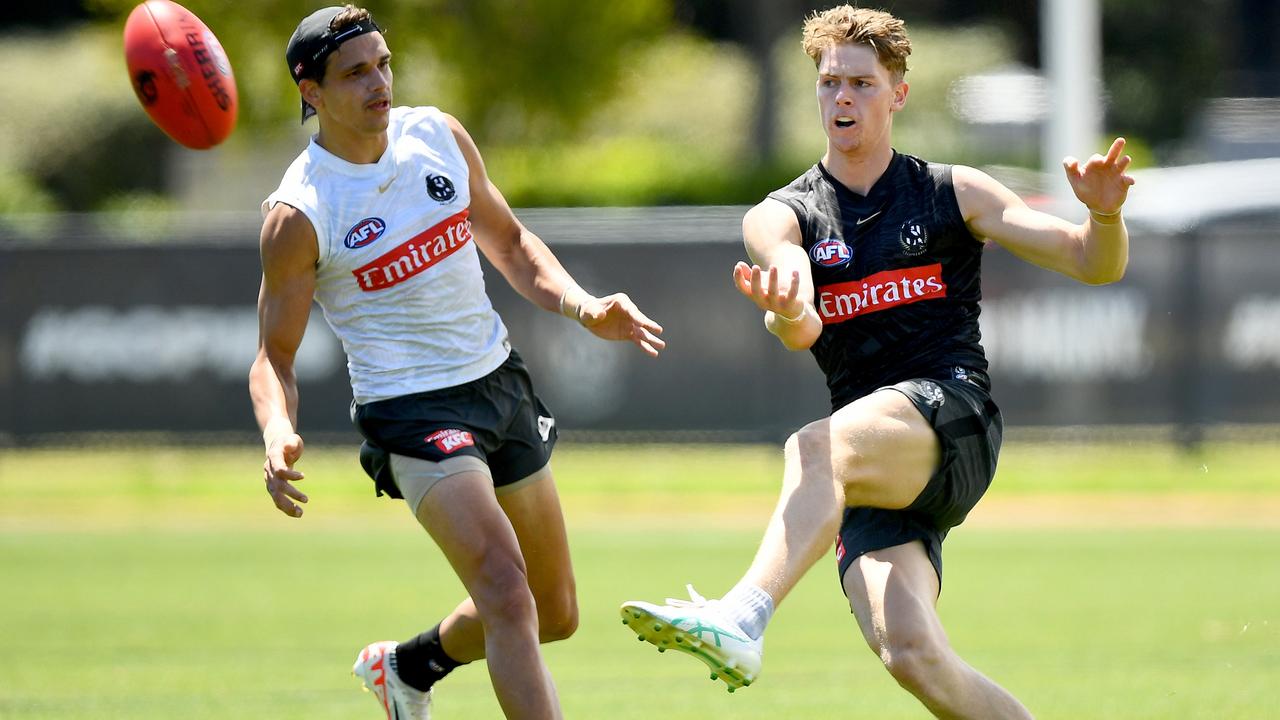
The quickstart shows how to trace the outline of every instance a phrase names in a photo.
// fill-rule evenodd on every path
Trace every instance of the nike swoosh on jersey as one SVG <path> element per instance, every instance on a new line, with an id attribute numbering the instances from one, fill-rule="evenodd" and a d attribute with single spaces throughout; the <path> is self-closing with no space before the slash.
<path id="1" fill-rule="evenodd" d="M 866 217 L 860 219 L 855 222 L 855 226 L 859 226 L 867 222 L 881 214 L 882 211 L 879 210 L 874 213 Z"/>

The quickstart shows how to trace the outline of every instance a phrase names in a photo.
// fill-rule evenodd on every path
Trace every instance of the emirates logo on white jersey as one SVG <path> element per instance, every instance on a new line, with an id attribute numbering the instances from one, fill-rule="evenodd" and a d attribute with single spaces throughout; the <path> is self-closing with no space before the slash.
<path id="1" fill-rule="evenodd" d="M 468 218 L 468 210 L 464 209 L 419 234 L 368 263 L 352 271 L 361 289 L 366 292 L 380 291 L 394 286 L 411 278 L 428 269 L 464 246 L 472 239 L 471 224 Z"/>

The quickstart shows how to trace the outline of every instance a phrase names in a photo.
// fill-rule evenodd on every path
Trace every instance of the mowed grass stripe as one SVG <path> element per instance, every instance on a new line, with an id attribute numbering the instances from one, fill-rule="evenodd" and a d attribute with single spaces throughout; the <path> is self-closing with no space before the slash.
<path id="1" fill-rule="evenodd" d="M 11 661 L 0 665 L 0 717 L 17 720 L 44 718 L 376 718 L 377 709 L 347 672 L 354 653 L 369 640 L 408 637 L 451 609 L 463 592 L 426 536 L 376 524 L 364 529 L 291 524 L 269 531 L 242 528 L 49 533 L 0 533 L 0 570 L 6 585 L 0 610 L 0 649 Z M 1270 685 L 1280 668 L 1280 581 L 1280 533 L 1227 529 L 1050 531 L 961 528 L 948 540 L 942 612 L 954 644 L 971 662 L 1020 694 L 1042 718 L 1258 718 L 1271 711 Z M 689 580 L 708 596 L 724 593 L 748 562 L 758 539 L 756 531 L 704 530 L 692 524 L 680 531 L 575 530 L 572 537 L 583 617 L 578 636 L 545 648 L 569 718 L 921 718 L 925 714 L 895 686 L 863 643 L 836 584 L 832 556 L 826 557 L 781 608 L 770 631 L 760 682 L 730 697 L 698 661 L 640 644 L 617 620 L 621 600 L 679 595 Z M 482 663 L 463 668 L 440 687 L 439 717 L 500 718 Z"/>
<path id="2" fill-rule="evenodd" d="M 1246 524 L 1274 527 L 1280 515 L 1280 448 L 1264 444 L 1214 444 L 1191 456 L 1167 445 L 1013 445 L 1006 446 L 993 488 L 973 516 L 974 524 L 1087 523 L 1098 517 L 1104 525 L 1126 517 L 1143 524 Z M 203 523 L 275 526 L 281 519 L 263 491 L 259 448 L 224 448 L 123 447 L 117 448 L 0 450 L 0 528 L 27 530 L 151 526 L 201 527 Z M 553 461 L 558 487 L 572 523 L 652 523 L 680 525 L 689 513 L 732 527 L 754 527 L 765 520 L 776 497 L 782 465 L 780 448 L 760 445 L 694 446 L 599 446 L 562 443 Z M 383 500 L 372 502 L 373 488 L 356 463 L 354 447 L 309 447 L 299 467 L 309 476 L 299 486 L 312 497 L 305 523 L 361 523 L 403 512 Z M 1163 496 L 1145 512 L 1131 512 L 1151 495 Z"/>
<path id="3" fill-rule="evenodd" d="M 354 652 L 370 640 L 408 637 L 451 610 L 463 593 L 437 551 L 400 503 L 375 500 L 350 448 L 309 447 L 303 467 L 312 501 L 300 522 L 279 515 L 262 491 L 258 448 L 190 449 L 160 448 L 7 451 L 0 455 L 0 649 L 11 661 L 0 665 L 0 718 L 376 718 L 378 710 L 347 673 Z M 1275 530 L 1279 450 L 1260 445 L 1210 446 L 1194 457 L 1163 446 L 1032 446 L 1008 445 L 993 491 L 948 542 L 942 612 L 954 644 L 968 660 L 1021 695 L 1041 718 L 1257 718 L 1273 710 L 1268 689 L 1280 670 L 1280 533 Z M 829 555 L 783 605 L 771 630 L 761 682 L 730 697 L 693 658 L 657 654 L 620 627 L 616 607 L 624 599 L 680 595 L 689 580 L 710 597 L 724 593 L 749 561 L 777 492 L 780 449 L 762 446 L 564 446 L 554 465 L 570 524 L 583 618 L 577 637 L 545 648 L 569 718 L 921 718 L 926 714 L 890 680 L 864 645 L 840 594 Z M 438 696 L 438 717 L 500 718 L 482 663 L 458 670 Z"/>

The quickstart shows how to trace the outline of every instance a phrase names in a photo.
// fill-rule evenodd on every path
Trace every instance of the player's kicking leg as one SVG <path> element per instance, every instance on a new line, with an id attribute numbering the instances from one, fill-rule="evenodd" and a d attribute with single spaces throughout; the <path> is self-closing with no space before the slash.
<path id="1" fill-rule="evenodd" d="M 726 611 L 731 609 L 719 600 L 706 600 L 689 585 L 690 601 L 668 598 L 664 606 L 640 601 L 627 601 L 621 608 L 622 622 L 636 632 L 639 640 L 650 642 L 658 647 L 659 652 L 674 649 L 697 658 L 709 667 L 711 680 L 723 679 L 730 692 L 753 683 L 761 670 L 763 638 L 759 632 L 754 637 L 740 625 L 739 620 Z"/>
<path id="2" fill-rule="evenodd" d="M 931 426 L 905 395 L 886 389 L 853 402 L 830 417 L 807 426 L 787 440 L 782 493 L 751 567 L 739 583 L 720 600 L 659 605 L 632 600 L 622 605 L 623 621 L 642 638 L 664 650 L 670 646 L 695 656 L 715 670 L 738 662 L 728 673 L 712 672 L 732 689 L 749 684 L 759 674 L 763 632 L 773 612 L 808 569 L 828 552 L 839 528 L 845 505 L 903 508 L 911 504 L 928 482 L 939 459 L 939 442 Z"/>

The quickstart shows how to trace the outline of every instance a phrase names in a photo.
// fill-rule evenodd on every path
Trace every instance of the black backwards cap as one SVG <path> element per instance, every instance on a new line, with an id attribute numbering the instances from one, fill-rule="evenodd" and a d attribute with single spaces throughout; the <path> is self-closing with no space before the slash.
<path id="1" fill-rule="evenodd" d="M 329 28 L 333 19 L 347 8 L 339 6 L 332 6 L 314 12 L 302 20 L 289 40 L 286 51 L 286 60 L 292 77 L 297 85 L 303 79 L 318 79 L 323 77 L 326 60 L 343 42 L 368 33 L 382 31 L 372 18 L 350 25 L 335 32 Z M 305 100 L 301 101 L 303 123 L 316 112 Z"/>

